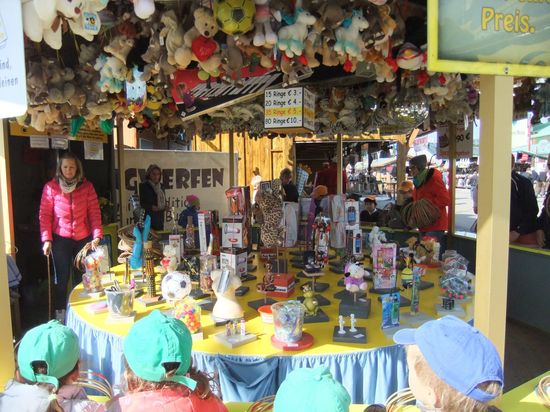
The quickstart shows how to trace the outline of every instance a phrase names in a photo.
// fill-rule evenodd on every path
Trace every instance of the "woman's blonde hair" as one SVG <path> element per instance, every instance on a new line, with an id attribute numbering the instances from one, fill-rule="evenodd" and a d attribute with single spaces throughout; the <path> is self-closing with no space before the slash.
<path id="1" fill-rule="evenodd" d="M 159 382 L 148 381 L 136 375 L 125 360 L 125 370 L 124 375 L 129 392 L 136 392 L 153 391 L 171 388 L 175 388 L 182 387 L 186 392 L 186 396 L 190 396 L 192 392 L 195 392 L 200 398 L 205 399 L 209 398 L 212 394 L 210 386 L 211 381 L 208 376 L 191 366 L 187 373 L 190 378 L 197 382 L 197 385 L 194 391 L 177 382 L 169 381 L 168 380 Z M 164 367 L 166 371 L 166 377 L 169 378 L 176 373 L 179 367 L 179 363 L 164 363 Z"/>
<path id="2" fill-rule="evenodd" d="M 150 165 L 149 165 L 146 171 L 145 178 L 146 180 L 150 180 L 151 178 L 151 174 L 154 170 L 158 170 L 160 174 L 162 172 L 161 168 L 157 165 L 156 164 L 152 164 Z"/>
<path id="3" fill-rule="evenodd" d="M 423 355 L 417 347 L 415 351 L 410 345 L 407 349 L 407 363 L 410 368 L 414 368 L 416 374 L 424 386 L 431 388 L 437 394 L 439 401 L 439 407 L 441 411 L 482 412 L 498 411 L 499 409 L 492 405 L 483 403 L 469 397 L 456 390 L 438 377 L 435 372 L 431 369 Z M 502 392 L 502 388 L 499 382 L 492 381 L 482 383 L 477 387 L 488 393 L 494 394 L 497 398 Z"/>
<path id="4" fill-rule="evenodd" d="M 61 169 L 62 161 L 65 160 L 74 160 L 77 170 L 75 176 L 76 182 L 81 182 L 84 178 L 84 173 L 82 163 L 80 159 L 72 152 L 66 152 L 59 156 L 56 171 L 56 176 L 57 180 L 64 179 Z"/>

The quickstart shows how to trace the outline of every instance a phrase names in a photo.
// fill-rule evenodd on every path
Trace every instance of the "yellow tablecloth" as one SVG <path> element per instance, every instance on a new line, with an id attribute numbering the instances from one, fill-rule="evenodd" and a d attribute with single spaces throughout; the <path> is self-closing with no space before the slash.
<path id="1" fill-rule="evenodd" d="M 333 353 L 345 353 L 391 345 L 393 342 L 385 336 L 380 327 L 381 317 L 381 305 L 376 294 L 369 294 L 371 301 L 371 310 L 369 319 L 357 319 L 357 326 L 367 328 L 367 344 L 357 344 L 337 343 L 332 341 L 333 327 L 338 324 L 338 305 L 340 301 L 332 296 L 343 288 L 336 285 L 342 275 L 332 273 L 326 268 L 323 277 L 317 281 L 330 284 L 329 289 L 321 294 L 331 301 L 331 305 L 321 307 L 329 317 L 329 322 L 309 324 L 304 324 L 304 330 L 314 336 L 314 346 L 298 353 L 311 355 Z M 258 277 L 258 281 L 250 281 L 243 284 L 250 287 L 250 292 L 239 299 L 245 312 L 246 326 L 247 331 L 257 334 L 258 340 L 233 349 L 227 347 L 210 337 L 214 334 L 225 330 L 223 326 L 216 327 L 207 312 L 203 312 L 202 320 L 205 339 L 194 341 L 192 350 L 214 354 L 252 354 L 265 356 L 276 355 L 292 355 L 297 352 L 284 352 L 272 346 L 270 340 L 274 332 L 272 324 L 264 324 L 256 311 L 247 306 L 247 302 L 263 298 L 263 295 L 256 292 L 256 283 L 261 280 L 263 273 L 262 262 L 255 261 L 259 269 L 254 274 Z M 115 335 L 126 336 L 132 323 L 109 323 L 106 313 L 94 315 L 85 310 L 88 304 L 104 298 L 92 299 L 84 295 L 81 284 L 72 291 L 69 301 L 73 311 L 84 321 L 95 328 Z M 439 270 L 430 268 L 427 272 L 425 279 L 434 282 L 436 286 L 420 292 L 420 311 L 436 319 L 435 303 L 440 303 L 438 282 Z M 136 301 L 134 306 L 136 313 L 136 321 L 154 309 L 166 310 L 170 307 L 166 304 L 145 307 Z M 465 320 L 473 318 L 473 299 L 471 298 L 466 302 L 461 303 L 466 313 Z M 289 300 L 301 295 L 298 286 L 305 283 L 308 279 L 300 278 L 300 282 L 297 286 L 295 293 Z M 124 265 L 113 266 L 113 270 L 118 276 L 124 272 Z M 409 307 L 403 307 L 400 312 L 405 313 L 409 312 Z M 296 273 L 301 270 L 292 268 L 288 270 Z M 410 292 L 406 291 L 403 296 L 410 296 Z"/>
<path id="2" fill-rule="evenodd" d="M 540 399 L 535 392 L 535 389 L 541 378 L 547 375 L 550 375 L 550 371 L 545 373 L 511 390 L 504 394 L 500 404 L 498 405 L 503 412 L 537 412 L 550 411 L 542 404 Z"/>

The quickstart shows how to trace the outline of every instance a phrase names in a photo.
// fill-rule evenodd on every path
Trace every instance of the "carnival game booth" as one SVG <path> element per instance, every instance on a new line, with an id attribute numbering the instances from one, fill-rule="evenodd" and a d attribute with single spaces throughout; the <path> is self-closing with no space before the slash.
<path id="1" fill-rule="evenodd" d="M 342 171 L 342 137 L 346 135 L 400 135 L 396 179 L 403 182 L 407 149 L 421 128 L 434 129 L 439 125 L 449 126 L 445 139 L 451 158 L 455 153 L 456 129 L 479 113 L 484 125 L 480 157 L 484 159 L 480 172 L 480 210 L 476 288 L 475 323 L 493 340 L 503 355 L 507 275 L 506 242 L 507 201 L 508 173 L 502 166 L 510 151 L 506 144 L 496 145 L 496 136 L 510 136 L 513 79 L 504 75 L 521 74 L 518 66 L 496 65 L 497 77 L 452 73 L 454 66 L 444 62 L 426 67 L 427 9 L 423 1 L 353 2 L 343 5 L 328 1 L 317 3 L 304 2 L 214 1 L 211 5 L 193 1 L 110 2 L 106 0 L 87 3 L 77 9 L 68 2 L 44 2 L 47 13 L 40 13 L 36 1 L 13 7 L 15 17 L 22 11 L 22 25 L 7 36 L 19 40 L 20 59 L 8 58 L 26 87 L 15 111 L 9 111 L 20 125 L 50 135 L 75 136 L 85 127 L 111 134 L 116 127 L 119 149 L 124 141 L 123 119 L 139 132 L 146 131 L 158 138 L 188 141 L 195 135 L 206 145 L 216 139 L 228 141 L 228 157 L 237 151 L 234 138 L 289 138 L 324 135 L 337 141 L 338 176 Z M 260 382 L 260 371 L 255 376 L 258 387 L 267 382 L 276 386 L 289 368 L 311 362 L 335 361 L 333 373 L 340 377 L 337 362 L 349 363 L 357 374 L 368 365 L 385 386 L 370 388 L 371 382 L 345 383 L 355 401 L 380 400 L 404 383 L 403 351 L 382 338 L 379 326 L 387 322 L 394 327 L 401 300 L 395 296 L 371 301 L 371 318 L 349 326 L 366 327 L 366 346 L 331 343 L 316 326 L 303 330 L 315 339 L 302 358 L 277 354 L 296 343 L 281 336 L 273 342 L 258 315 L 224 292 L 239 288 L 239 255 L 249 254 L 250 194 L 236 179 L 238 169 L 230 159 L 227 191 L 229 221 L 222 221 L 222 233 L 232 245 L 225 264 L 235 270 L 211 270 L 218 301 L 228 300 L 244 323 L 244 333 L 204 321 L 203 341 L 196 341 L 198 367 L 213 371 L 211 361 L 224 371 L 226 397 L 242 400 L 249 395 L 237 393 L 245 385 L 231 384 L 250 378 L 239 361 L 271 370 L 269 362 L 277 363 L 277 380 Z M 105 310 L 105 305 L 89 307 L 99 296 L 81 294 L 80 286 L 72 292 L 68 321 L 78 332 L 89 363 L 115 378 L 120 374 L 120 343 L 130 321 L 141 314 L 137 301 L 134 315 L 129 299 L 137 298 L 123 286 L 131 281 L 124 271 L 121 281 L 108 278 L 105 303 L 112 314 L 123 309 L 123 316 L 111 316 L 87 313 Z M 329 256 L 326 234 L 330 222 L 322 218 L 309 226 L 316 233 L 314 254 L 301 253 L 303 270 L 308 270 L 314 292 L 327 268 Z M 146 309 L 159 304 L 157 258 L 148 246 L 145 254 L 125 249 L 137 261 L 132 264 L 137 279 L 148 283 L 141 286 Z M 250 288 L 252 298 L 279 290 L 288 294 L 289 276 L 274 281 L 277 274 L 296 274 L 278 263 L 276 268 L 261 274 L 260 286 Z M 227 351 L 227 359 L 215 354 L 222 348 L 210 335 L 229 343 L 246 339 L 249 328 L 259 339 Z M 279 208 L 277 181 L 263 187 L 266 206 Z M 418 294 L 427 315 L 435 316 L 434 288 Z M 346 328 L 338 319 L 343 305 L 326 309 L 334 334 Z M 448 9 L 430 4 L 430 29 L 442 29 L 436 15 L 448 16 Z M 544 101 L 549 83 L 532 81 L 533 103 Z M 353 222 L 332 218 L 341 245 L 348 245 L 342 235 Z M 263 237 L 277 228 L 279 214 L 265 214 Z M 529 66 L 528 76 L 547 76 L 544 64 Z M 279 247 L 278 234 L 261 240 L 270 249 Z M 496 73 L 491 71 L 456 65 L 464 73 Z M 196 257 L 212 255 L 208 250 L 189 244 Z M 443 36 L 442 46 L 451 37 L 467 49 L 463 42 L 472 36 Z M 183 273 L 178 285 L 193 285 L 192 273 Z M 522 4 L 521 10 L 537 17 L 536 4 Z M 538 118 L 544 115 L 548 105 L 532 104 Z M 392 365 L 392 375 L 387 378 L 381 360 Z M 119 171 L 124 168 L 124 150 L 118 150 Z M 431 33 L 431 53 L 435 53 L 437 34 Z M 326 280 L 333 292 L 339 276 Z M 436 283 L 437 275 L 430 268 L 426 276 Z M 345 367 L 340 376 L 347 382 L 351 376 Z M 373 270 L 386 259 L 372 259 Z M 541 35 L 535 30 L 518 40 Z M 98 274 L 92 270 L 91 275 L 97 287 Z M 134 222 L 141 232 L 146 222 Z M 398 255 L 396 246 L 386 261 Z M 313 310 L 304 294 L 304 307 Z M 395 261 L 382 269 L 393 271 Z M 357 293 L 348 304 L 357 304 Z M 336 196 L 343 194 L 340 181 Z M 213 322 L 225 319 L 214 314 Z M 270 170 L 270 181 L 278 172 Z M 361 279 L 356 286 L 363 291 Z"/>

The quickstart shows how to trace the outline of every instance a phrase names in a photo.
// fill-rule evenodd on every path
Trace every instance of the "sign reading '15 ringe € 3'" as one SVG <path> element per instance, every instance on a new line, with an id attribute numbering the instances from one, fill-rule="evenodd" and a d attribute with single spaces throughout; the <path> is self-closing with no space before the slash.
<path id="1" fill-rule="evenodd" d="M 550 0 L 478 0 L 472 1 L 450 0 L 428 0 L 428 69 L 432 71 L 521 76 L 550 77 Z"/>
<path id="2" fill-rule="evenodd" d="M 5 118 L 19 116 L 25 113 L 27 109 L 27 99 L 23 31 L 22 24 L 21 5 L 21 1 L 5 0 L 0 0 L 0 118 Z"/>
<path id="3" fill-rule="evenodd" d="M 314 131 L 315 111 L 315 95 L 304 87 L 287 88 L 269 89 L 264 92 L 264 126 L 266 130 L 282 133 L 310 133 Z"/>

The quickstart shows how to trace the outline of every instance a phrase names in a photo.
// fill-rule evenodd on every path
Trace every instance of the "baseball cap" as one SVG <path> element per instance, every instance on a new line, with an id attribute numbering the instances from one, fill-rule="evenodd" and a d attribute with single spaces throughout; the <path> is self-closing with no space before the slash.
<path id="1" fill-rule="evenodd" d="M 427 165 L 427 159 L 426 155 L 419 155 L 414 157 L 409 160 L 409 164 L 416 167 L 417 169 L 421 171 L 425 169 Z"/>
<path id="2" fill-rule="evenodd" d="M 328 188 L 324 185 L 317 185 L 313 190 L 311 194 L 311 198 L 316 199 L 317 199 L 328 194 Z"/>
<path id="3" fill-rule="evenodd" d="M 370 195 L 366 197 L 364 201 L 365 203 L 367 202 L 371 202 L 375 204 L 376 205 L 377 203 L 376 196 Z"/>
<path id="4" fill-rule="evenodd" d="M 137 376 L 145 380 L 154 382 L 173 381 L 184 385 L 194 391 L 197 382 L 186 376 L 190 363 L 192 344 L 192 338 L 188 329 L 180 320 L 166 316 L 158 310 L 154 310 L 147 316 L 139 320 L 133 325 L 124 341 L 124 352 L 128 365 Z M 173 376 L 167 377 L 164 363 L 179 363 L 179 367 Z"/>
<path id="5" fill-rule="evenodd" d="M 30 382 L 48 383 L 53 385 L 57 388 L 60 385 L 58 379 L 63 377 L 73 370 L 79 360 L 80 354 L 79 344 L 77 335 L 73 331 L 56 320 L 52 320 L 47 323 L 40 325 L 28 331 L 22 339 L 18 350 L 17 359 L 20 375 Z M 41 360 L 47 364 L 47 374 L 35 374 L 31 363 Z"/>
<path id="6" fill-rule="evenodd" d="M 503 385 L 503 373 L 502 364 L 498 353 L 492 342 L 477 329 L 463 321 L 453 316 L 446 316 L 437 320 L 427 322 L 417 329 L 403 329 L 394 334 L 394 341 L 399 344 L 416 344 L 428 364 L 438 377 L 455 389 L 465 395 L 480 402 L 487 402 L 495 398 L 495 394 L 488 393 L 476 387 L 482 383 L 489 381 L 495 381 Z"/>
<path id="7" fill-rule="evenodd" d="M 290 372 L 277 391 L 274 403 L 274 412 L 302 411 L 317 412 L 348 412 L 351 399 L 348 393 L 341 383 L 335 380 L 326 366 L 322 366 L 315 368 L 301 368 Z"/>

